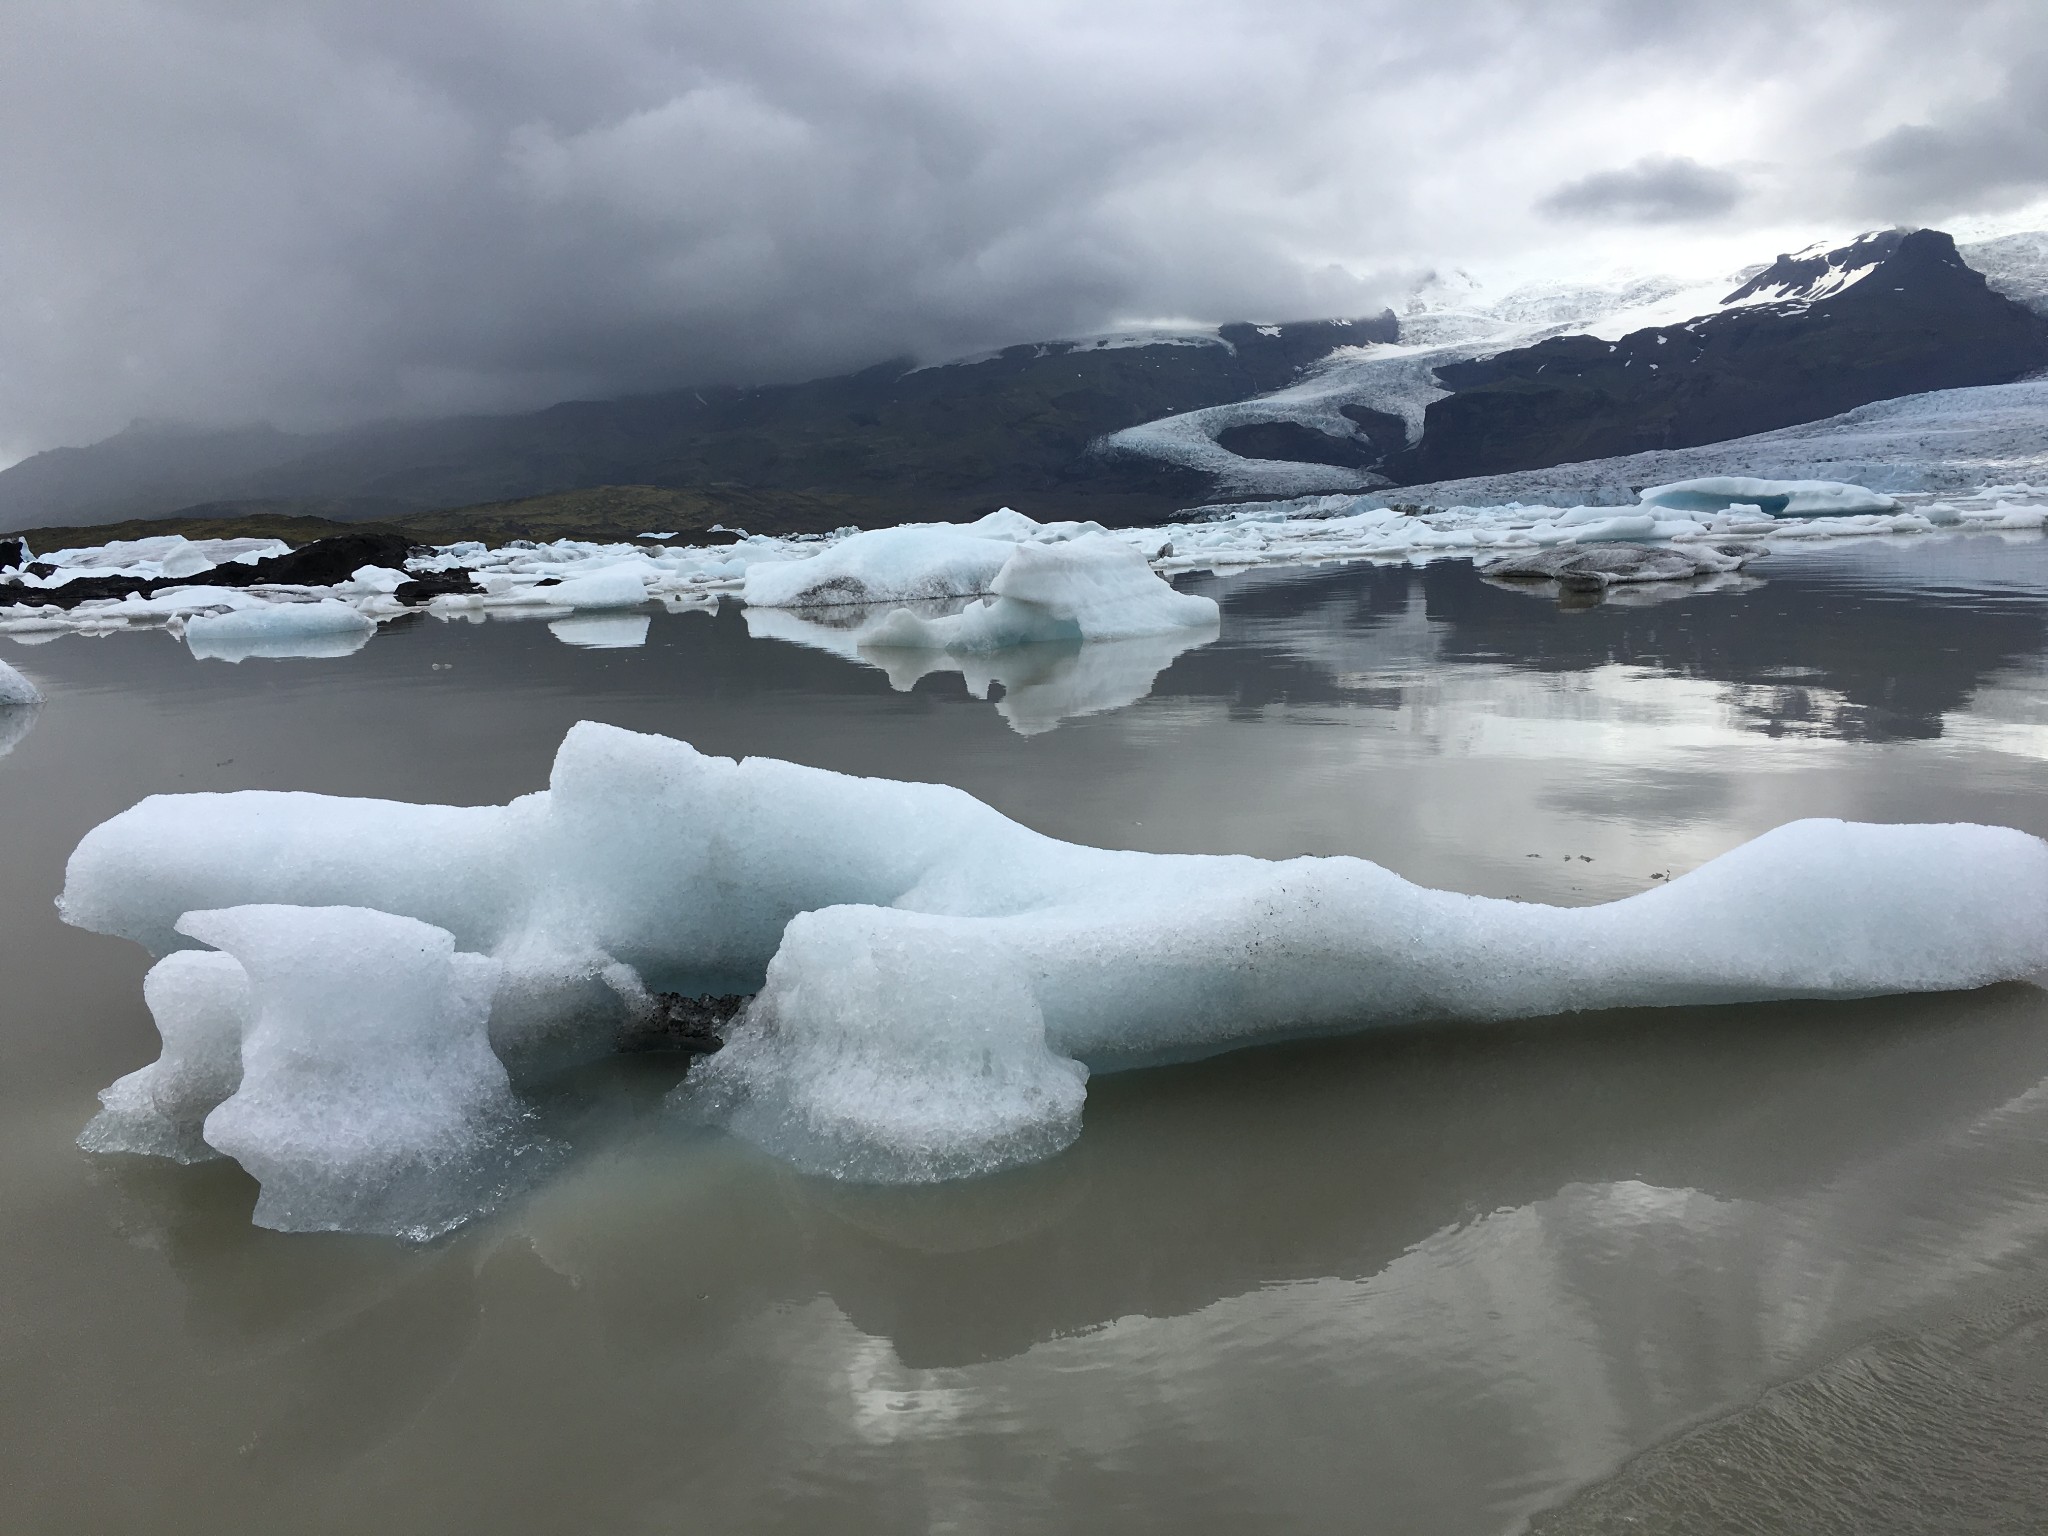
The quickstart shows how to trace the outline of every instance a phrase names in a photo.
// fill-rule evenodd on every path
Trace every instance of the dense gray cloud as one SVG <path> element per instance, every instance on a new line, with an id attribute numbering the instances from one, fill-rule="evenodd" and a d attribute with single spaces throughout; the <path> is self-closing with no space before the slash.
<path id="1" fill-rule="evenodd" d="M 1739 177 L 1727 169 L 1705 166 L 1687 157 L 1647 157 L 1628 167 L 1594 173 L 1568 182 L 1539 201 L 1538 210 L 1555 217 L 1642 223 L 1681 222 L 1715 217 L 1731 211 L 1742 199 L 1744 189 Z"/>
<path id="2" fill-rule="evenodd" d="M 684 382 L 786 378 L 909 354 L 929 358 L 1149 317 L 1284 318 L 1371 310 L 1400 290 L 1403 273 L 1439 261 L 1488 261 L 1554 244 L 1571 231 L 1530 207 L 1531 190 L 1637 175 L 1642 208 L 1714 210 L 1616 159 L 1744 166 L 1750 193 L 1722 231 L 1779 249 L 1781 225 L 1854 213 L 1882 182 L 1887 217 L 1913 218 L 1948 171 L 1922 173 L 1902 129 L 1945 136 L 1949 161 L 1984 144 L 1972 82 L 2041 41 L 2034 0 L 11 0 L 0 54 L 0 454 L 86 439 L 142 415 L 293 424 L 512 406 Z"/>
<path id="3" fill-rule="evenodd" d="M 2030 201 L 2048 192 L 2048 38 L 2035 47 L 2000 62 L 2002 67 L 1976 82 L 1934 120 L 1907 123 L 1878 138 L 1852 155 L 1857 205 L 1880 218 L 1910 217 L 1929 218 Z"/>

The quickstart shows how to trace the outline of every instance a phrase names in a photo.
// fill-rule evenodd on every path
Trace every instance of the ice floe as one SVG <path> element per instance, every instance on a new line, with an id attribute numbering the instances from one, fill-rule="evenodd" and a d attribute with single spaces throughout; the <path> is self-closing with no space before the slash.
<path id="1" fill-rule="evenodd" d="M 195 657 L 236 661 L 253 658 L 329 657 L 348 654 L 362 647 L 376 630 L 376 622 L 340 600 L 328 598 L 304 603 L 268 603 L 193 616 L 184 621 L 184 637 Z"/>
<path id="2" fill-rule="evenodd" d="M 690 1074 L 676 1109 L 724 1125 L 812 1172 L 875 1182 L 971 1175 L 1048 1155 L 1076 1134 L 1086 1072 L 1185 1059 L 1279 1038 L 1437 1019 L 1498 1020 L 1589 1009 L 1970 988 L 2048 967 L 2048 843 L 2008 828 L 1792 822 L 1652 891 L 1597 907 L 1559 908 L 1423 889 L 1364 859 L 1162 855 L 1079 847 L 1034 833 L 951 787 L 862 779 L 770 760 L 710 758 L 682 743 L 584 722 L 565 738 L 547 788 L 502 807 L 454 808 L 262 792 L 154 796 L 90 832 L 72 855 L 60 908 L 67 921 L 169 951 L 196 937 L 232 953 L 249 974 L 256 1017 L 243 1034 L 242 1088 L 263 1113 L 222 1106 L 205 1120 L 207 1144 L 282 1170 L 280 1189 L 339 1179 L 309 1204 L 266 1210 L 259 1219 L 397 1225 L 356 1200 L 355 1169 L 429 1168 L 439 1126 L 491 1122 L 505 1105 L 477 1042 L 519 1069 L 610 1049 L 621 1023 L 655 991 L 759 994 L 718 1055 Z M 373 909 L 356 916 L 185 914 L 254 904 Z M 486 1022 L 477 1007 L 486 961 L 461 961 L 457 948 L 487 957 L 495 977 Z M 284 1044 L 310 1054 L 299 1076 L 282 1069 Z M 377 913 L 414 921 L 380 930 Z"/>
<path id="3" fill-rule="evenodd" d="M 1692 479 L 1646 488 L 1639 495 L 1642 504 L 1682 514 L 1717 513 L 1748 506 L 1773 517 L 1856 516 L 1899 512 L 1903 505 L 1897 498 L 1844 482 L 1813 480 L 1779 481 L 1740 476 L 1719 476 Z"/>

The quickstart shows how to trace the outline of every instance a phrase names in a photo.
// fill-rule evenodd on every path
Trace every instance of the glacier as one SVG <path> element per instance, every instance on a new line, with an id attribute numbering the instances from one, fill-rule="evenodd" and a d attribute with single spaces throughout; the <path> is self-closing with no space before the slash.
<path id="1" fill-rule="evenodd" d="M 153 796 L 89 832 L 70 858 L 59 908 L 66 921 L 174 956 L 198 940 L 232 956 L 248 976 L 240 1087 L 203 1118 L 204 1140 L 294 1190 L 259 1221 L 424 1231 L 434 1168 L 456 1169 L 468 1189 L 517 1134 L 485 1049 L 517 1082 L 608 1050 L 654 992 L 757 994 L 718 1055 L 692 1071 L 673 1097 L 676 1113 L 729 1129 L 811 1173 L 868 1182 L 922 1182 L 981 1174 L 1050 1155 L 1078 1135 L 1088 1073 L 1183 1060 L 1284 1038 L 1438 1020 L 1493 1021 L 1603 1008 L 1856 996 L 1975 987 L 2048 968 L 2048 843 L 2009 828 L 1793 822 L 1652 890 L 1595 907 L 1561 908 L 1424 889 L 1364 859 L 1152 854 L 1082 847 L 1037 834 L 952 787 L 859 778 L 767 759 L 718 759 L 677 741 L 582 722 L 564 739 L 546 788 L 502 806 L 446 807 L 263 791 Z M 167 1080 L 196 1054 L 219 1070 L 165 1110 L 164 1141 L 180 1139 L 226 1072 L 219 996 L 209 1025 L 166 1040 Z M 405 1211 L 364 1202 L 392 1168 Z"/>

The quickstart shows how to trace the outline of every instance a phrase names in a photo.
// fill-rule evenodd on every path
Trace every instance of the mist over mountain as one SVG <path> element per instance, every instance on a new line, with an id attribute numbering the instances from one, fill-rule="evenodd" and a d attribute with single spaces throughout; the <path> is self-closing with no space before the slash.
<path id="1" fill-rule="evenodd" d="M 1714 442 L 1820 419 L 1874 401 L 1933 390 L 2008 382 L 2048 366 L 2048 318 L 1988 284 L 1943 232 L 1887 230 L 1758 263 L 1747 279 L 1706 295 L 1653 281 L 1518 291 L 1489 305 L 1441 284 L 1403 316 L 1147 331 L 1027 345 L 931 368 L 900 361 L 795 385 L 707 388 L 565 403 L 534 413 L 401 422 L 309 436 L 258 428 L 219 432 L 141 423 L 93 448 L 53 450 L 0 473 L 0 530 L 241 509 L 375 519 L 623 486 L 689 492 L 687 519 L 782 532 L 975 516 L 1006 503 L 1039 518 L 1088 518 L 1111 525 L 1153 522 L 1202 501 L 1408 485 Z M 2025 243 L 2001 242 L 1991 251 L 2005 289 L 2028 298 L 2041 275 Z"/>

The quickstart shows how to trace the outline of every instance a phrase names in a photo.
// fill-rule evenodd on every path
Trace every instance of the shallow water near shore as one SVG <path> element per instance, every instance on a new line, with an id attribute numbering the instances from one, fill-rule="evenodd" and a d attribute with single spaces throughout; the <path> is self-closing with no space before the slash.
<path id="1" fill-rule="evenodd" d="M 102 1085 L 155 1055 L 136 948 L 61 926 L 50 906 L 77 838 L 145 793 L 263 787 L 478 804 L 540 788 L 565 728 L 583 717 L 679 737 L 705 750 L 956 784 L 1040 831 L 1083 842 L 1166 851 L 1362 854 L 1426 885 L 1568 904 L 1627 896 L 1795 816 L 2006 823 L 2048 836 L 2048 542 L 1982 535 L 1788 550 L 1720 591 L 1633 591 L 1584 608 L 1484 583 L 1464 564 L 1274 570 L 1182 582 L 1223 602 L 1222 637 L 1176 655 L 1043 656 L 1011 671 L 991 702 L 944 673 L 897 692 L 879 665 L 750 631 L 740 611 L 657 613 L 599 646 L 539 623 L 408 621 L 342 657 L 202 662 L 163 632 L 0 645 L 50 701 L 0 727 L 0 1200 L 0 1525 L 32 1532 L 1087 1531 L 1701 1531 L 1786 1526 L 1808 1532 L 2012 1530 L 2048 1509 L 2040 1430 L 2048 1309 L 2048 993 L 2022 983 L 1959 996 L 1583 1016 L 1504 1027 L 1401 1031 L 1094 1079 L 1081 1141 L 1049 1164 L 957 1187 L 877 1191 L 816 1182 L 661 1113 L 678 1059 L 621 1059 L 549 1084 L 538 1106 L 568 1161 L 534 1193 L 430 1246 L 253 1229 L 254 1184 L 235 1168 L 89 1158 L 72 1145 Z"/>

